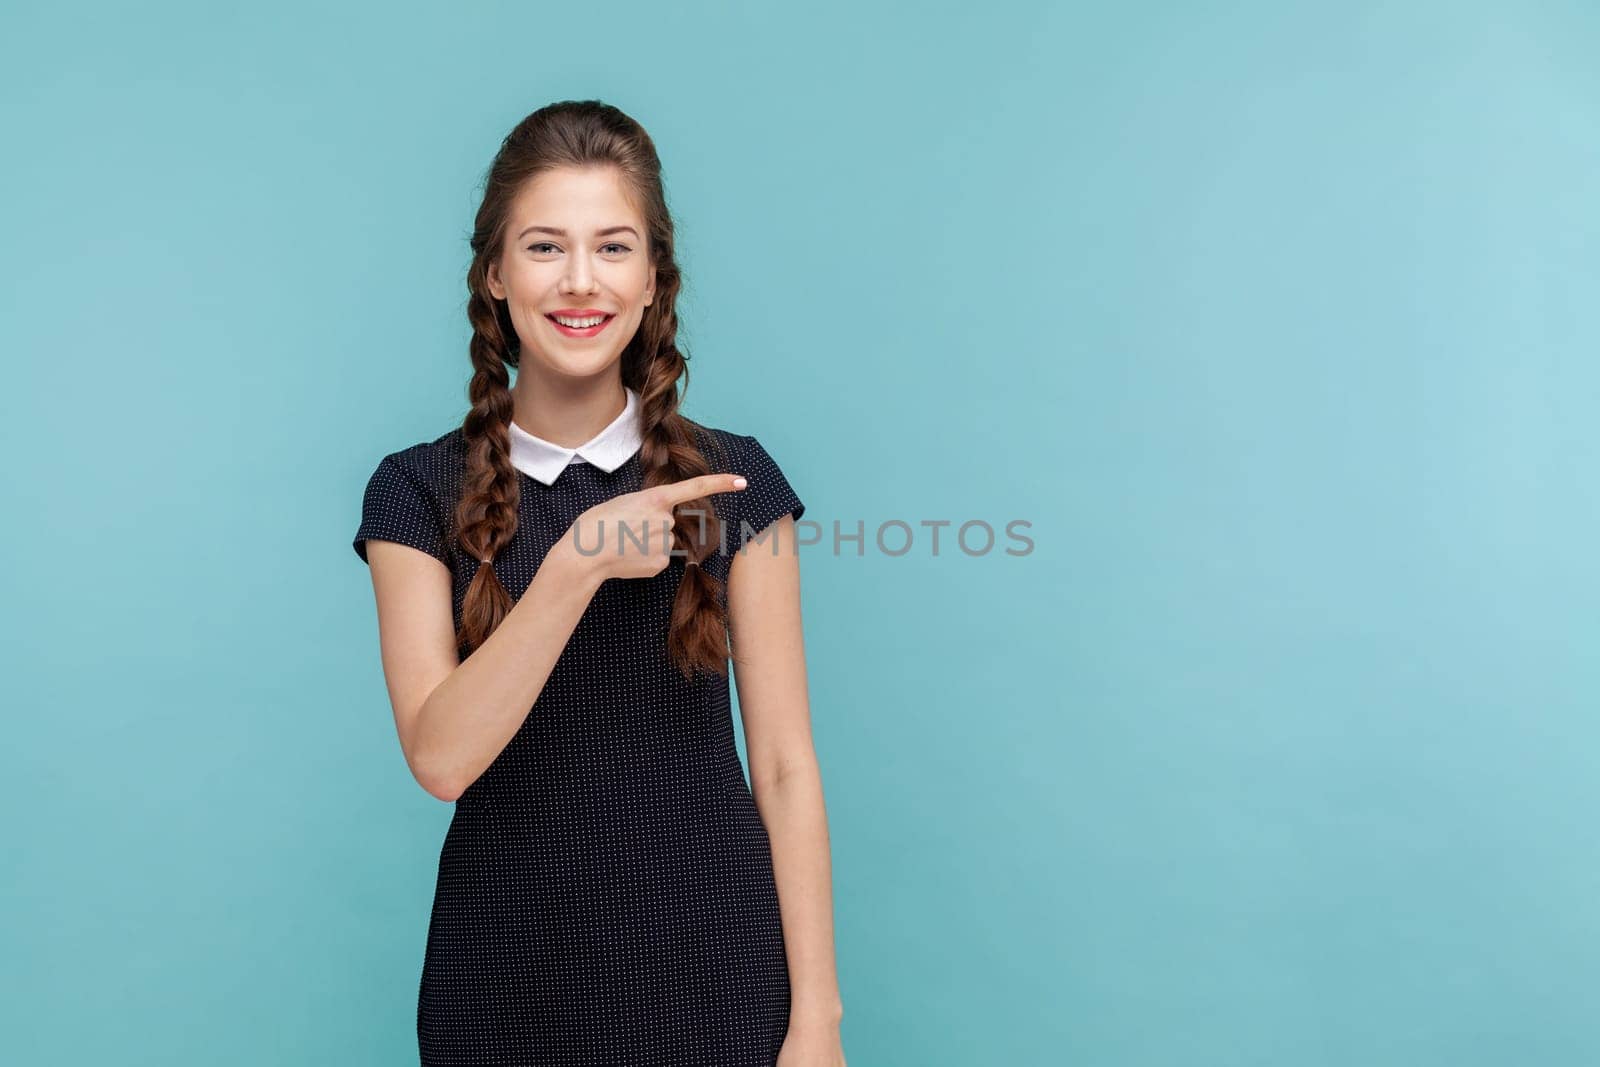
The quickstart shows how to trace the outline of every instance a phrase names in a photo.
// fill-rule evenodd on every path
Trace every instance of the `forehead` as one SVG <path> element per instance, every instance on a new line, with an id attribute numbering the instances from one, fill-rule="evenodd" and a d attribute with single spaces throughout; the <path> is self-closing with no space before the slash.
<path id="1" fill-rule="evenodd" d="M 621 173 L 613 167 L 575 168 L 563 167 L 541 173 L 526 181 L 511 204 L 510 233 L 530 225 L 549 225 L 581 234 L 604 227 L 626 224 L 644 231 L 643 221 L 632 201 Z"/>

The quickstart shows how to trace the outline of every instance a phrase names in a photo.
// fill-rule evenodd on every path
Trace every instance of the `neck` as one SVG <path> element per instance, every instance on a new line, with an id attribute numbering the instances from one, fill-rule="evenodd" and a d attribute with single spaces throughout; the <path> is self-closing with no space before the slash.
<path id="1" fill-rule="evenodd" d="M 519 372 L 513 391 L 514 407 L 513 420 L 522 430 L 562 447 L 575 448 L 589 441 L 622 413 L 626 403 L 626 393 L 619 375 L 586 380 L 539 378 L 529 372 Z"/>

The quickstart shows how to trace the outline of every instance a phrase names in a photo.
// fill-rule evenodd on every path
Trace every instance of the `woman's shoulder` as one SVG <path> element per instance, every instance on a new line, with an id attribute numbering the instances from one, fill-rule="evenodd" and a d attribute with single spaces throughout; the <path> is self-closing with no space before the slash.
<path id="1" fill-rule="evenodd" d="M 749 487 L 734 496 L 735 519 L 748 524 L 748 531 L 758 532 L 784 514 L 792 514 L 797 520 L 804 514 L 805 506 L 781 466 L 754 434 L 742 434 L 718 427 L 695 424 L 696 434 L 713 473 L 735 473 L 749 478 Z"/>
<path id="2" fill-rule="evenodd" d="M 697 444 L 707 460 L 713 473 L 742 473 L 742 468 L 752 462 L 762 450 L 761 446 L 753 435 L 741 433 L 726 428 L 700 423 L 691 423 Z"/>
<path id="3" fill-rule="evenodd" d="M 461 427 L 455 427 L 430 440 L 423 440 L 388 453 L 380 461 L 380 466 L 397 467 L 433 490 L 442 491 L 459 482 L 465 450 L 463 433 Z"/>
<path id="4" fill-rule="evenodd" d="M 368 479 L 363 496 L 360 523 L 352 545 L 362 560 L 366 559 L 366 542 L 374 538 L 415 546 L 452 567 L 455 554 L 450 508 L 460 485 L 459 429 L 384 454 Z"/>

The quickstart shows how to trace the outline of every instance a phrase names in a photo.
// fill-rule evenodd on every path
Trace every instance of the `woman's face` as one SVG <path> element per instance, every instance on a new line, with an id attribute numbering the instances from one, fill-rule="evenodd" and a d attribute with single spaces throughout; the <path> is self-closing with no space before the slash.
<path id="1" fill-rule="evenodd" d="M 487 269 L 488 287 L 495 298 L 505 301 L 521 344 L 519 371 L 535 363 L 553 373 L 585 378 L 606 372 L 636 332 L 654 291 L 655 272 L 650 263 L 644 221 L 626 197 L 620 173 L 613 167 L 596 168 L 561 168 L 544 173 L 527 182 L 513 201 L 505 246 Z M 557 318 L 581 320 L 577 326 L 561 324 Z"/>

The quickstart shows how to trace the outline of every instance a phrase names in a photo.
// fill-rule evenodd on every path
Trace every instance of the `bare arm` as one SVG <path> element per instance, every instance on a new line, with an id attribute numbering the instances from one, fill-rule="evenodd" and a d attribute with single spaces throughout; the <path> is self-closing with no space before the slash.
<path id="1" fill-rule="evenodd" d="M 676 505 L 745 487 L 743 479 L 731 474 L 708 474 L 615 497 L 584 512 L 552 549 L 503 621 L 463 663 L 456 652 L 450 572 L 439 559 L 408 545 L 371 538 L 367 548 L 378 611 L 383 667 L 403 751 L 414 777 L 433 796 L 453 802 L 492 764 L 526 719 L 596 591 L 607 578 L 650 577 L 670 565 L 668 532 Z M 582 544 L 600 546 L 593 556 L 577 552 L 573 539 L 582 524 Z M 640 542 L 622 536 L 625 529 L 637 537 L 651 530 L 663 531 Z"/>
<path id="2" fill-rule="evenodd" d="M 368 551 L 378 612 L 383 665 L 402 749 L 414 777 L 431 795 L 452 802 L 494 761 L 525 720 L 604 576 L 564 538 L 548 554 L 526 590 L 494 632 L 463 662 L 456 653 L 450 573 L 439 561 L 409 546 L 378 540 L 369 541 Z"/>
<path id="3" fill-rule="evenodd" d="M 829 836 L 819 767 L 812 742 L 800 603 L 799 567 L 794 519 L 786 515 L 734 556 L 728 592 L 730 634 L 734 644 L 734 672 L 745 731 L 754 798 L 771 842 L 791 983 L 791 1015 L 795 1028 L 835 1045 L 843 1009 L 836 973 Z"/>

